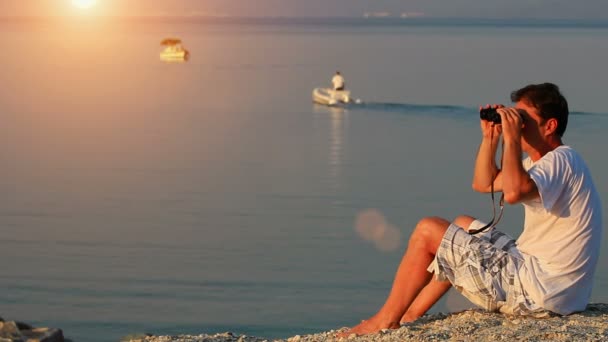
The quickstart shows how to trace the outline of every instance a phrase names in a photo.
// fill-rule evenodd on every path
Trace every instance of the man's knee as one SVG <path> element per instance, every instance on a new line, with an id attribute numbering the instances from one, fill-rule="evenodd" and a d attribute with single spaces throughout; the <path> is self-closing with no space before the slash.
<path id="1" fill-rule="evenodd" d="M 460 215 L 453 220 L 453 224 L 462 228 L 467 231 L 469 227 L 472 222 L 476 220 L 474 217 L 466 215 Z"/>
<path id="2" fill-rule="evenodd" d="M 442 238 L 450 224 L 450 222 L 442 218 L 438 217 L 425 217 L 419 221 L 410 239 L 410 243 L 423 243 L 431 248 L 436 250 Z"/>

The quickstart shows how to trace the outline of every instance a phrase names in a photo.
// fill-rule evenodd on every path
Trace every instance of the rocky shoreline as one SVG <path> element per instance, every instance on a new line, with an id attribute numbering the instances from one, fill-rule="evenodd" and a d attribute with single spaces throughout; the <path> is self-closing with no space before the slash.
<path id="1" fill-rule="evenodd" d="M 17 321 L 6 321 L 0 316 L 0 342 L 69 342 L 69 340 L 64 338 L 63 333 L 61 329 L 41 327 L 34 327 L 26 323 Z"/>
<path id="2" fill-rule="evenodd" d="M 298 335 L 285 339 L 274 340 L 261 337 L 238 335 L 231 333 L 167 336 L 154 336 L 150 335 L 128 336 L 122 339 L 121 342 L 290 342 L 342 342 L 346 341 L 360 342 L 383 341 L 387 342 L 406 341 L 468 341 L 472 340 L 487 341 L 511 341 L 515 340 L 538 341 L 608 341 L 608 304 L 598 303 L 589 305 L 585 311 L 564 317 L 558 316 L 541 319 L 508 316 L 497 313 L 490 313 L 479 310 L 467 310 L 455 313 L 427 315 L 414 322 L 393 330 L 386 330 L 377 334 L 362 336 L 350 336 L 346 338 L 336 338 L 335 334 L 347 328 L 307 335 Z M 15 342 L 35 341 L 44 342 L 64 342 L 62 330 L 53 328 L 35 328 L 21 322 L 5 321 L 0 318 L 0 342 Z"/>
<path id="3" fill-rule="evenodd" d="M 497 313 L 490 313 L 477 310 L 468 310 L 456 313 L 427 315 L 414 322 L 394 330 L 386 330 L 374 335 L 360 336 L 351 336 L 347 338 L 336 338 L 335 334 L 343 329 L 309 335 L 295 336 L 282 340 L 271 340 L 263 338 L 243 335 L 236 335 L 229 332 L 220 334 L 211 335 L 203 334 L 196 336 L 189 335 L 169 336 L 134 336 L 122 341 L 127 342 L 261 342 L 265 341 L 288 342 L 294 342 L 351 341 L 355 342 L 380 341 L 392 342 L 401 341 L 436 341 L 441 340 L 464 341 L 476 340 L 481 341 L 511 341 L 515 340 L 538 341 L 608 341 L 608 304 L 589 304 L 586 311 L 570 315 L 565 317 L 557 316 L 541 319 L 507 316 Z"/>

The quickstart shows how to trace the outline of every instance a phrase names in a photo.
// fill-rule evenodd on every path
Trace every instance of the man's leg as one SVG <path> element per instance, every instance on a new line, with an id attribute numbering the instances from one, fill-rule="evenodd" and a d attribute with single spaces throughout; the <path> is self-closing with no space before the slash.
<path id="1" fill-rule="evenodd" d="M 401 318 L 399 323 L 406 323 L 414 321 L 426 313 L 452 286 L 449 281 L 439 281 L 435 279 L 432 279 L 422 290 Z"/>
<path id="2" fill-rule="evenodd" d="M 374 333 L 386 328 L 398 328 L 400 320 L 422 290 L 431 280 L 432 275 L 427 270 L 433 259 L 450 222 L 441 218 L 433 217 L 423 219 L 419 222 L 410 238 L 408 246 L 396 273 L 392 288 L 386 301 L 380 310 L 372 317 L 339 336 L 347 336 L 351 334 L 365 334 Z M 425 297 L 439 294 L 434 286 L 425 292 Z M 442 296 L 448 290 L 444 290 L 433 303 Z"/>
<path id="3" fill-rule="evenodd" d="M 451 283 L 448 281 L 437 281 L 436 279 L 432 279 L 420 292 L 414 301 L 409 307 L 405 313 L 401 318 L 400 323 L 412 322 L 422 316 L 451 288 Z M 466 230 L 475 219 L 474 217 L 468 216 L 459 216 L 452 222 L 457 226 L 461 227 Z"/>

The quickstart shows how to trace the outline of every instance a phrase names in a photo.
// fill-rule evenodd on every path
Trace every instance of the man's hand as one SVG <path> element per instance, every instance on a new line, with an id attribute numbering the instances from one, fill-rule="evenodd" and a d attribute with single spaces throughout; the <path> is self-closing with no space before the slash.
<path id="1" fill-rule="evenodd" d="M 503 137 L 505 143 L 516 142 L 520 142 L 521 140 L 523 121 L 522 115 L 517 108 L 509 107 L 511 108 L 501 108 L 497 111 L 501 117 L 501 122 Z"/>
<path id="2" fill-rule="evenodd" d="M 480 124 L 483 138 L 488 139 L 492 138 L 492 141 L 495 142 L 499 139 L 500 135 L 501 135 L 502 129 L 501 125 L 496 124 L 490 121 L 485 120 L 481 119 Z M 496 104 L 492 105 L 487 105 L 483 107 L 480 107 L 480 109 L 494 108 L 498 109 L 500 108 L 504 108 L 504 105 Z"/>

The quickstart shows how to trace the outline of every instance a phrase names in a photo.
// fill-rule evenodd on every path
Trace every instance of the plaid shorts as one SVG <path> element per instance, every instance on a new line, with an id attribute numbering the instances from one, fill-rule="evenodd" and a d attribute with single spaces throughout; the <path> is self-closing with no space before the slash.
<path id="1" fill-rule="evenodd" d="M 443 281 L 447 280 L 464 296 L 476 305 L 488 311 L 498 311 L 508 314 L 541 317 L 547 317 L 550 313 L 533 302 L 529 297 L 521 284 L 518 271 L 523 263 L 523 259 L 514 239 L 507 235 L 494 229 L 489 230 L 482 234 L 470 235 L 464 229 L 452 224 L 445 233 L 434 260 L 427 270 L 435 273 L 437 280 Z M 486 225 L 479 221 L 475 221 L 471 224 L 470 229 L 476 229 Z"/>

